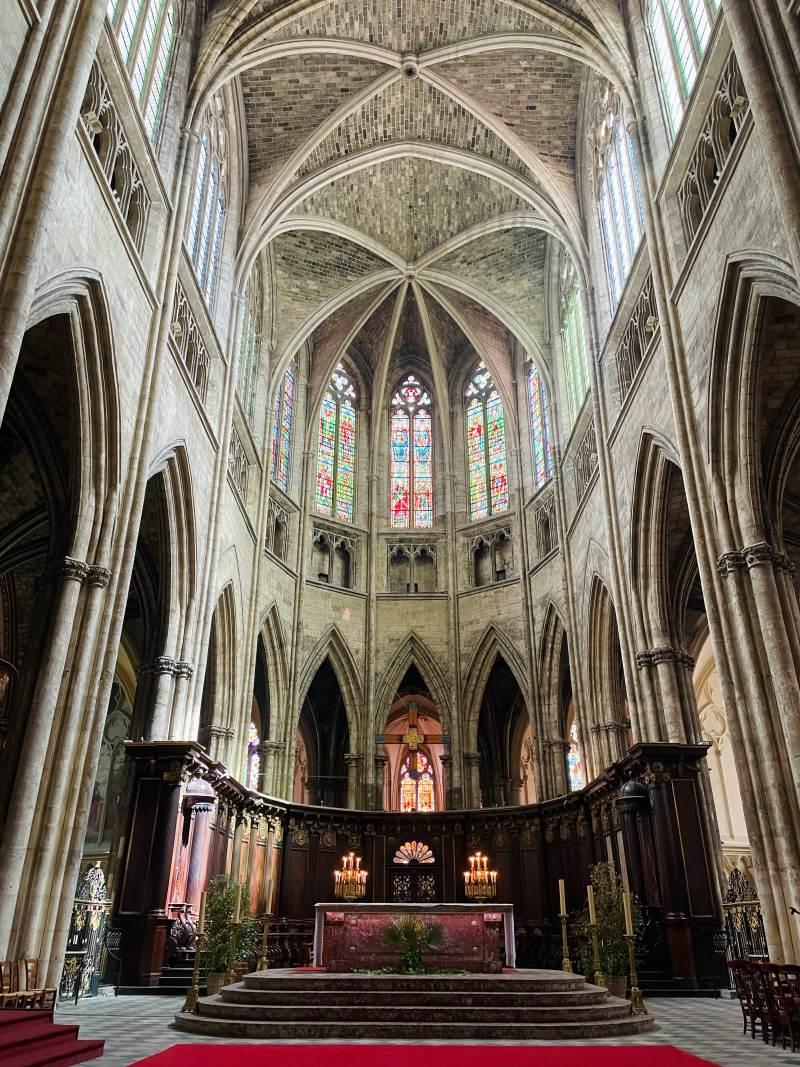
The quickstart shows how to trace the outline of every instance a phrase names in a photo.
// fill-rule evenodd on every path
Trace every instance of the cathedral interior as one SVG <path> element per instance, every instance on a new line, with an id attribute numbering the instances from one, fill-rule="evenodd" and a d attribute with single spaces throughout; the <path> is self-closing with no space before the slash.
<path id="1" fill-rule="evenodd" d="M 214 877 L 245 885 L 271 967 L 308 964 L 315 904 L 330 899 L 342 848 L 365 856 L 368 902 L 462 902 L 461 872 L 470 849 L 483 849 L 499 872 L 497 900 L 514 906 L 516 957 L 527 968 L 562 966 L 561 914 L 581 908 L 591 866 L 608 863 L 641 908 L 644 993 L 693 996 L 733 988 L 732 958 L 800 965 L 800 231 L 800 2 L 787 0 L 5 0 L 0 26 L 0 961 L 38 960 L 38 983 L 79 1006 L 109 983 L 134 994 L 159 984 L 177 953 L 192 958 L 203 896 Z M 102 918 L 96 946 L 76 935 L 87 899 Z M 732 945 L 744 906 L 753 943 Z"/>

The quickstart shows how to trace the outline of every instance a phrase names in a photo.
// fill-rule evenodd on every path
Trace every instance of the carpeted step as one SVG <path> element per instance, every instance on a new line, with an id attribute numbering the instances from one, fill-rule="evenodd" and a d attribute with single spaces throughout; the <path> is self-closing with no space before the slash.
<path id="1" fill-rule="evenodd" d="M 231 1004 L 213 997 L 201 1000 L 200 1012 L 204 1017 L 231 1018 L 247 1021 L 314 1023 L 390 1023 L 406 1013 L 403 1006 L 393 1005 L 376 1006 L 368 1005 L 344 1006 L 335 1002 L 309 1005 L 299 999 L 294 1005 L 265 1007 L 257 1004 L 236 1004 L 233 1010 Z M 627 1001 L 611 999 L 605 1002 L 580 1008 L 570 1007 L 498 1007 L 494 1006 L 432 1007 L 426 1002 L 424 1008 L 425 1025 L 438 1023 L 501 1024 L 511 1023 L 586 1022 L 602 1021 L 630 1016 L 630 1006 Z M 420 1011 L 420 1005 L 409 1006 L 408 1012 Z"/>
<path id="2" fill-rule="evenodd" d="M 653 1021 L 650 1015 L 633 1016 L 627 1013 L 621 1018 L 581 1022 L 533 1023 L 484 1023 L 466 1022 L 432 1023 L 424 1019 L 415 1022 L 402 1017 L 385 1023 L 353 1022 L 290 1022 L 278 1023 L 227 1018 L 217 1018 L 201 1014 L 179 1013 L 175 1018 L 175 1029 L 218 1037 L 269 1040 L 311 1040 L 349 1041 L 359 1039 L 379 1041 L 400 1039 L 408 1042 L 465 1040 L 472 1041 L 501 1040 L 510 1043 L 532 1040 L 559 1040 L 563 1041 L 626 1036 L 646 1032 L 652 1028 Z"/>
<path id="3" fill-rule="evenodd" d="M 104 1041 L 100 1040 L 77 1040 L 70 1037 L 50 1041 L 45 1044 L 11 1050 L 9 1053 L 4 1053 L 1 1061 L 4 1067 L 66 1067 L 103 1056 Z"/>
<path id="4" fill-rule="evenodd" d="M 69 1064 L 76 1064 L 102 1055 L 104 1041 L 78 1041 L 79 1025 L 54 1023 L 50 1011 L 0 1011 L 0 1062 L 6 1067 L 65 1067 Z"/>
<path id="5" fill-rule="evenodd" d="M 405 1007 L 419 1009 L 417 994 L 383 990 L 337 990 L 333 993 L 321 990 L 286 990 L 277 985 L 271 989 L 249 989 L 240 983 L 221 989 L 222 1000 L 228 1003 L 253 1004 L 268 1006 L 291 1006 L 301 1002 L 315 1009 L 334 996 L 337 1003 L 344 1006 L 363 1004 L 393 1006 L 396 1010 Z M 502 1007 L 522 1007 L 534 1000 L 537 1007 L 581 1006 L 605 1002 L 607 995 L 606 991 L 597 987 L 587 987 L 579 990 L 528 993 L 522 992 L 471 992 L 432 990 L 425 993 L 425 1004 L 434 1007 L 458 1007 L 481 1004 Z"/>

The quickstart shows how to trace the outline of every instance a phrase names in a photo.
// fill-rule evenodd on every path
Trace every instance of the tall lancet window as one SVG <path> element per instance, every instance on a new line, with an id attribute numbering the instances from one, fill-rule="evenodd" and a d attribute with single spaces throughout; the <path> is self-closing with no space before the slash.
<path id="1" fill-rule="evenodd" d="M 554 461 L 549 400 L 545 383 L 536 365 L 530 361 L 528 373 L 528 392 L 533 461 L 533 472 L 535 488 L 539 489 L 552 477 Z"/>
<path id="2" fill-rule="evenodd" d="M 207 304 L 212 305 L 217 286 L 227 204 L 227 129 L 222 98 L 218 93 L 206 110 L 195 180 L 195 184 L 186 240 L 188 254 Z"/>
<path id="3" fill-rule="evenodd" d="M 288 491 L 291 459 L 292 428 L 294 415 L 297 369 L 296 361 L 292 361 L 286 371 L 277 395 L 273 411 L 272 442 L 272 478 L 284 491 Z"/>
<path id="4" fill-rule="evenodd" d="M 565 254 L 562 257 L 560 280 L 560 312 L 562 352 L 564 372 L 570 416 L 573 423 L 580 412 L 589 389 L 589 375 L 583 317 L 577 273 L 570 257 Z"/>
<path id="5" fill-rule="evenodd" d="M 248 421 L 253 418 L 263 320 L 263 281 L 261 265 L 257 261 L 249 279 L 246 294 L 246 305 L 242 323 L 237 381 L 237 394 Z"/>
<path id="6" fill-rule="evenodd" d="M 109 0 L 108 16 L 114 27 L 133 90 L 143 116 L 148 135 L 152 142 L 156 137 L 162 113 L 177 32 L 177 13 L 175 0 Z"/>
<path id="7" fill-rule="evenodd" d="M 465 392 L 465 407 L 469 509 L 471 520 L 479 520 L 508 510 L 509 504 L 504 409 L 500 395 L 485 364 L 481 361 L 476 366 L 468 382 Z"/>
<path id="8" fill-rule="evenodd" d="M 611 84 L 603 81 L 598 87 L 597 110 L 598 116 L 595 131 L 595 165 L 600 221 L 609 287 L 612 305 L 617 306 L 641 240 L 643 229 L 643 211 L 632 141 L 626 129 L 619 96 Z"/>
<path id="9" fill-rule="evenodd" d="M 699 67 L 711 37 L 712 28 L 719 10 L 719 0 L 650 0 L 647 15 L 657 73 L 671 133 L 674 137 L 681 122 L 686 105 L 695 84 Z"/>
<path id="10" fill-rule="evenodd" d="M 400 812 L 431 812 L 435 810 L 435 790 L 433 772 L 430 761 L 422 751 L 413 751 L 408 753 L 402 764 L 400 774 Z"/>
<path id="11" fill-rule="evenodd" d="M 390 419 L 390 519 L 392 528 L 430 528 L 433 524 L 433 434 L 430 396 L 422 383 L 411 373 L 400 384 L 392 399 Z"/>
<path id="12" fill-rule="evenodd" d="M 354 515 L 357 412 L 357 394 L 354 383 L 344 365 L 340 363 L 334 372 L 322 400 L 319 417 L 319 438 L 315 500 L 317 513 L 351 523 Z"/>

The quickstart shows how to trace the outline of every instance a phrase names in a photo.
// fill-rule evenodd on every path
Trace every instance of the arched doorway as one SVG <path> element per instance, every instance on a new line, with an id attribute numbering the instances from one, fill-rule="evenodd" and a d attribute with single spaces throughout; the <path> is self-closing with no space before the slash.
<path id="1" fill-rule="evenodd" d="M 387 761 L 383 792 L 383 806 L 386 811 L 443 811 L 446 805 L 442 758 L 447 754 L 439 713 L 426 684 L 417 668 L 413 665 L 406 671 L 387 717 L 383 739 L 383 750 Z"/>
<path id="2" fill-rule="evenodd" d="M 526 802 L 522 799 L 524 742 L 528 737 L 528 757 L 532 751 L 530 723 L 524 698 L 512 672 L 503 658 L 498 655 L 489 674 L 482 700 L 478 723 L 478 741 L 481 807 L 513 805 Z M 535 790 L 532 763 L 529 759 L 524 782 L 526 792 L 533 794 Z"/>
<path id="3" fill-rule="evenodd" d="M 349 728 L 344 700 L 338 680 L 330 661 L 326 659 L 316 673 L 303 703 L 296 732 L 293 798 L 295 802 L 337 807 L 346 807 L 348 798 L 347 766 L 345 756 L 349 750 Z"/>

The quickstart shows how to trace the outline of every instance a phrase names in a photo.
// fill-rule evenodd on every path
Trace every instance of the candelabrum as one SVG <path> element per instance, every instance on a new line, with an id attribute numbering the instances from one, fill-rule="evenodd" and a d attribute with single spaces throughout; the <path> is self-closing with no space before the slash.
<path id="1" fill-rule="evenodd" d="M 596 923 L 591 923 L 589 926 L 591 934 L 593 953 L 594 984 L 601 987 L 607 988 L 606 979 L 601 969 L 601 965 L 599 949 L 599 943 Z"/>
<path id="2" fill-rule="evenodd" d="M 342 869 L 334 871 L 334 892 L 336 897 L 348 901 L 363 899 L 366 893 L 367 871 L 361 868 L 361 859 L 352 852 L 342 858 Z"/>
<path id="3" fill-rule="evenodd" d="M 496 898 L 498 871 L 488 869 L 488 857 L 478 851 L 474 855 L 469 857 L 469 870 L 464 871 L 465 895 L 468 899 L 480 901 Z"/>
<path id="4" fill-rule="evenodd" d="M 270 924 L 273 915 L 269 912 L 265 912 L 263 919 L 263 933 L 261 951 L 257 966 L 257 971 L 268 969 L 269 965 L 268 958 L 268 939 Z"/>
<path id="5" fill-rule="evenodd" d="M 192 979 L 183 1008 L 183 1013 L 196 1013 L 199 996 L 199 982 L 201 959 L 202 952 L 204 951 L 203 946 L 204 935 L 198 930 L 195 940 L 195 947 Z"/>
<path id="6" fill-rule="evenodd" d="M 237 955 L 241 925 L 241 919 L 235 917 L 232 923 L 230 953 L 227 970 L 224 978 L 223 985 L 231 985 L 236 981 L 235 964 Z"/>
<path id="7" fill-rule="evenodd" d="M 569 955 L 567 925 L 568 915 L 563 911 L 559 916 L 561 922 L 562 934 L 562 971 L 572 973 L 573 969 Z"/>
<path id="8" fill-rule="evenodd" d="M 646 1009 L 641 992 L 638 986 L 638 977 L 636 968 L 635 951 L 635 934 L 625 934 L 628 945 L 629 966 L 630 978 L 630 991 L 631 1013 L 635 1015 L 642 1014 L 646 1014 Z"/>

